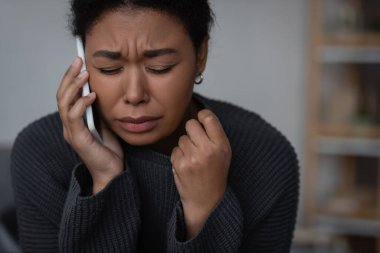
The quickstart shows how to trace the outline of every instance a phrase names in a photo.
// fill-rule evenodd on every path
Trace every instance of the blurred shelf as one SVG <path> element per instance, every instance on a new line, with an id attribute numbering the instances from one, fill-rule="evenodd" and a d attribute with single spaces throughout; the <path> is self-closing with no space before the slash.
<path id="1" fill-rule="evenodd" d="M 380 33 L 337 33 L 335 34 L 325 34 L 322 40 L 322 44 L 327 46 L 350 47 L 357 47 L 380 46 Z"/>
<path id="2" fill-rule="evenodd" d="M 319 60 L 324 63 L 370 63 L 374 64 L 376 63 L 380 63 L 380 45 L 376 47 L 353 47 L 331 46 L 325 46 L 320 49 L 320 56 Z"/>
<path id="3" fill-rule="evenodd" d="M 317 215 L 316 217 L 314 229 L 322 233 L 331 234 L 337 234 L 348 235 L 346 234 L 354 235 L 376 237 L 378 237 L 380 232 L 380 220 L 371 219 L 353 218 L 341 217 L 330 215 Z"/>
<path id="4" fill-rule="evenodd" d="M 367 252 L 380 252 L 380 95 L 380 66 L 380 33 L 373 24 L 380 19 L 379 0 L 364 1 L 310 0 L 311 41 L 309 63 L 308 101 L 309 109 L 307 116 L 309 130 L 306 137 L 307 151 L 305 178 L 305 218 L 307 226 L 318 233 L 340 238 L 358 237 L 370 237 L 375 243 L 376 250 Z M 351 242 L 347 244 L 347 252 L 364 252 L 361 250 L 357 251 Z"/>
<path id="5" fill-rule="evenodd" d="M 370 203 L 366 203 L 363 201 L 358 201 L 359 197 L 354 194 L 350 194 L 345 197 L 336 197 L 329 200 L 327 204 L 321 205 L 318 209 L 318 213 L 327 216 L 339 217 L 344 218 L 350 219 L 371 220 L 379 220 L 380 223 L 380 217 L 379 210 L 374 206 L 375 202 Z M 355 194 L 357 195 L 360 193 Z"/>
<path id="6" fill-rule="evenodd" d="M 319 135 L 326 136 L 334 137 L 355 138 L 360 137 L 358 138 L 379 139 L 380 141 L 380 126 L 378 125 L 345 125 L 347 126 L 339 125 L 334 125 L 322 124 L 319 128 Z"/>
<path id="7" fill-rule="evenodd" d="M 320 154 L 335 155 L 351 155 L 371 157 L 376 157 L 380 156 L 380 140 L 376 140 L 365 138 L 341 137 L 319 136 L 317 142 L 318 150 Z"/>

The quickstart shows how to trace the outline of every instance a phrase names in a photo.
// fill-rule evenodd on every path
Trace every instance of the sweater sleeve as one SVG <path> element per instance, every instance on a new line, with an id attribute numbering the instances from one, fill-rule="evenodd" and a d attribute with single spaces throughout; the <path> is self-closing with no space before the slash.
<path id="1" fill-rule="evenodd" d="M 231 252 L 248 253 L 252 252 L 259 253 L 281 253 L 290 252 L 291 245 L 296 221 L 298 197 L 298 182 L 289 183 L 287 189 L 282 192 L 276 199 L 263 219 L 257 224 L 248 224 L 245 220 L 243 228 L 243 214 L 238 201 L 230 187 L 221 201 L 205 222 L 204 226 L 196 236 L 188 241 L 184 241 L 186 229 L 181 205 L 178 203 L 169 224 L 168 248 L 168 252 Z M 294 175 L 293 179 L 297 180 L 298 176 Z"/>
<path id="2" fill-rule="evenodd" d="M 242 244 L 241 252 L 270 253 L 283 253 L 290 252 L 293 237 L 293 233 L 296 223 L 298 196 L 298 184 L 294 184 L 289 187 L 276 202 L 264 219 L 258 224 L 249 230 Z"/>
<path id="3" fill-rule="evenodd" d="M 18 226 L 20 241 L 23 252 L 132 252 L 136 252 L 138 231 L 140 223 L 139 208 L 139 200 L 134 180 L 127 169 L 121 174 L 110 182 L 104 190 L 93 196 L 85 196 L 92 182 L 88 172 L 74 152 L 63 139 L 61 125 L 56 116 L 50 116 L 32 124 L 22 131 L 17 138 L 12 149 L 11 162 L 12 181 L 14 187 Z"/>
<path id="4" fill-rule="evenodd" d="M 12 149 L 11 158 L 11 168 L 12 182 L 14 190 L 15 202 L 20 243 L 23 252 L 58 252 L 58 233 L 62 210 L 65 202 L 67 189 L 63 183 L 57 179 L 65 176 L 59 166 L 66 166 L 70 164 L 69 159 L 66 159 L 66 164 L 56 163 L 58 160 L 52 158 L 52 151 L 48 144 L 52 139 L 44 137 L 45 128 L 40 124 L 34 123 L 22 131 L 16 139 Z M 63 154 L 67 153 L 62 149 L 60 149 Z M 52 169 L 56 173 L 49 173 Z"/>
<path id="5" fill-rule="evenodd" d="M 228 187 L 226 192 L 221 200 L 216 207 L 210 214 L 203 227 L 198 234 L 188 241 L 185 241 L 185 233 L 186 229 L 184 219 L 183 210 L 180 202 L 178 202 L 171 219 L 169 223 L 168 248 L 168 252 L 198 252 L 196 253 L 203 252 L 207 253 L 218 252 L 224 252 L 229 253 L 238 252 L 240 247 L 243 233 L 243 213 L 238 200 L 230 187 Z"/>
<path id="6" fill-rule="evenodd" d="M 59 234 L 59 238 L 60 252 L 71 252 L 137 252 L 137 246 L 138 232 L 140 225 L 139 200 L 137 190 L 133 177 L 129 170 L 126 170 L 112 180 L 103 190 L 96 194 L 88 196 L 87 194 L 91 188 L 92 182 L 91 176 L 86 168 L 83 164 L 79 164 L 73 171 L 73 176 L 63 212 Z"/>
<path id="7" fill-rule="evenodd" d="M 18 162 L 13 162 L 12 164 L 13 182 L 16 208 L 17 212 L 17 219 L 20 244 L 22 251 L 26 253 L 49 252 L 58 252 L 58 234 L 60 213 L 56 211 L 63 207 L 63 203 L 65 198 L 65 193 L 61 187 L 53 185 L 41 184 L 41 185 L 28 182 L 27 177 L 19 173 L 20 169 Z M 37 195 L 35 190 L 37 187 L 41 188 L 50 193 L 51 201 L 49 205 L 45 204 L 43 199 Z M 30 169 L 30 166 L 26 166 L 25 169 Z"/>
<path id="8" fill-rule="evenodd" d="M 299 167 L 297 157 L 292 147 L 285 139 L 278 135 L 272 135 L 261 144 L 262 148 L 255 155 L 245 156 L 245 159 L 235 159 L 232 171 L 229 176 L 229 187 L 221 201 L 215 209 L 209 216 L 200 232 L 190 240 L 184 242 L 185 225 L 181 206 L 178 204 L 169 225 L 168 246 L 169 252 L 184 252 L 189 253 L 196 252 L 271 253 L 281 253 L 290 252 L 294 229 L 296 222 L 299 192 Z M 256 160 L 251 157 L 258 157 Z"/>

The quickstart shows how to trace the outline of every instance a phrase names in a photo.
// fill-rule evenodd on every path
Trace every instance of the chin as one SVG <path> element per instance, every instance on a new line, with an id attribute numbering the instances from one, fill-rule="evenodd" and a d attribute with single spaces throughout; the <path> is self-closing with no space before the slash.
<path id="1" fill-rule="evenodd" d="M 124 133 L 124 134 L 118 136 L 122 139 L 129 144 L 135 146 L 146 146 L 154 144 L 160 140 L 161 138 L 158 136 L 153 134 L 153 133 L 133 134 L 129 134 Z"/>

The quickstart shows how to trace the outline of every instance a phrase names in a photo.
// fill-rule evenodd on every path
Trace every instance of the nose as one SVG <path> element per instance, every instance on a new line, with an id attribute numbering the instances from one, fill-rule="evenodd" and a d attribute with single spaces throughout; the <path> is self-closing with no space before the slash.
<path id="1" fill-rule="evenodd" d="M 131 70 L 125 72 L 125 77 L 122 84 L 123 88 L 123 101 L 128 104 L 135 105 L 148 102 L 149 100 L 149 95 L 147 89 L 147 84 L 146 79 L 143 73 L 137 69 L 129 69 Z"/>

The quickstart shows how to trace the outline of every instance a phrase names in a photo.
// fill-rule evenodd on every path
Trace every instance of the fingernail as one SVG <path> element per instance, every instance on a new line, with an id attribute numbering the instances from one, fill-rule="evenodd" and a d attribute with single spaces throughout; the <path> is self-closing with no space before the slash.
<path id="1" fill-rule="evenodd" d="M 73 67 L 77 66 L 78 64 L 79 66 L 80 61 L 81 60 L 77 57 L 76 57 L 72 64 Z"/>
<path id="2" fill-rule="evenodd" d="M 87 72 L 86 70 L 85 70 L 81 72 L 78 77 L 80 79 L 84 78 L 86 76 Z"/>
<path id="3" fill-rule="evenodd" d="M 88 96 L 88 97 L 92 98 L 96 96 L 95 92 L 91 92 Z"/>

